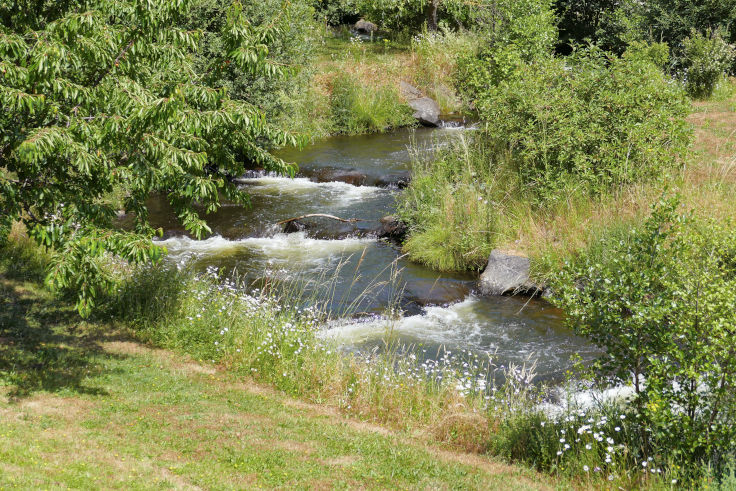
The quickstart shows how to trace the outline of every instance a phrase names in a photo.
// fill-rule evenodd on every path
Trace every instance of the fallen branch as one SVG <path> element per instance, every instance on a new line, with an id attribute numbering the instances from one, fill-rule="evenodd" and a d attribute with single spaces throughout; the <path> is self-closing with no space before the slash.
<path id="1" fill-rule="evenodd" d="M 340 218 L 332 215 L 324 214 L 316 213 L 318 214 L 309 214 L 277 222 L 277 225 L 282 225 L 291 222 L 296 221 L 307 218 L 315 217 L 319 217 L 326 218 L 346 223 L 355 223 L 361 221 L 368 221 L 370 220 L 359 219 L 355 218 L 347 219 Z"/>

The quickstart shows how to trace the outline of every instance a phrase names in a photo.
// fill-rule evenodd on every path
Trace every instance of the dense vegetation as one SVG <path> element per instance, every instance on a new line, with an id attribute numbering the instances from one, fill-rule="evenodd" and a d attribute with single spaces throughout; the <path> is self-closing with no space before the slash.
<path id="1" fill-rule="evenodd" d="M 724 115 L 733 112 L 735 2 L 526 0 L 520 1 L 391 0 L 247 1 L 72 0 L 4 3 L 0 8 L 0 215 L 3 275 L 23 268 L 45 272 L 48 286 L 72 295 L 81 314 L 124 324 L 141 340 L 217 363 L 306 399 L 333 404 L 354 415 L 409 429 L 430 428 L 435 438 L 601 486 L 728 485 L 734 478 L 736 353 L 733 348 L 736 302 L 736 239 L 733 232 L 733 155 L 719 155 L 730 135 L 711 145 L 687 120 L 693 104 L 724 104 Z M 199 238 L 210 232 L 205 217 L 227 201 L 248 202 L 231 180 L 253 166 L 292 176 L 296 168 L 270 155 L 271 148 L 331 134 L 381 131 L 416 124 L 399 91 L 399 81 L 410 82 L 438 101 L 444 112 L 473 111 L 478 128 L 414 165 L 411 184 L 400 197 L 399 214 L 410 230 L 403 249 L 413 259 L 441 270 L 481 270 L 492 249 L 515 250 L 532 258 L 534 280 L 551 286 L 552 300 L 568 312 L 570 327 L 605 351 L 590 373 L 596 390 L 622 384 L 632 395 L 583 410 L 571 402 L 562 414 L 547 413 L 540 404 L 546 394 L 528 385 L 526 374 L 507 370 L 504 384 L 488 392 L 489 365 L 475 360 L 454 360 L 461 365 L 421 366 L 392 352 L 365 360 L 340 354 L 316 334 L 323 312 L 282 307 L 300 304 L 290 293 L 249 295 L 238 285 L 157 266 L 164 251 L 153 244 L 145 200 L 153 193 L 165 195 L 185 228 Z M 366 40 L 337 25 L 362 18 L 377 23 L 380 30 Z M 133 231 L 123 231 L 114 224 L 119 210 L 134 217 Z M 698 153 L 692 152 L 694 137 L 702 139 Z"/>

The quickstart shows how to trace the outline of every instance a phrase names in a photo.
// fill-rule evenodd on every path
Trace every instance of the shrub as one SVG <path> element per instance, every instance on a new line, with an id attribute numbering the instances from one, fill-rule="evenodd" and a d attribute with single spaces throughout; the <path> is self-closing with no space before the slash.
<path id="1" fill-rule="evenodd" d="M 613 383 L 633 386 L 634 394 L 630 409 L 634 412 L 643 459 L 654 458 L 658 465 L 666 464 L 683 466 L 686 478 L 694 479 L 705 464 L 721 469 L 725 459 L 736 447 L 736 399 L 732 396 L 736 383 L 736 353 L 733 347 L 733 337 L 736 333 L 736 235 L 714 224 L 696 221 L 690 216 L 676 213 L 677 200 L 662 200 L 642 227 L 608 244 L 605 254 L 591 258 L 584 256 L 566 267 L 555 285 L 557 303 L 568 312 L 570 326 L 605 351 L 596 365 L 600 375 Z"/>
<path id="2" fill-rule="evenodd" d="M 312 5 L 315 11 L 315 17 L 320 21 L 324 21 L 327 25 L 335 26 L 354 23 L 359 19 L 359 9 L 357 5 L 357 0 L 312 0 Z"/>
<path id="3" fill-rule="evenodd" d="M 693 29 L 689 37 L 684 40 L 684 60 L 686 87 L 690 96 L 698 98 L 707 98 L 711 97 L 719 80 L 727 74 L 736 56 L 736 49 L 731 45 L 727 43 L 721 30 L 708 30 L 703 34 Z"/>
<path id="4" fill-rule="evenodd" d="M 520 64 L 496 85 L 489 84 L 477 95 L 475 103 L 481 117 L 486 122 L 485 133 L 488 138 L 507 145 L 513 155 L 522 182 L 532 190 L 540 202 L 554 201 L 572 189 L 579 189 L 591 195 L 598 194 L 619 186 L 658 176 L 677 163 L 690 142 L 690 131 L 684 120 L 689 111 L 689 104 L 683 91 L 650 62 L 642 57 L 611 58 L 595 47 L 579 52 L 568 60 L 542 59 L 530 64 Z"/>

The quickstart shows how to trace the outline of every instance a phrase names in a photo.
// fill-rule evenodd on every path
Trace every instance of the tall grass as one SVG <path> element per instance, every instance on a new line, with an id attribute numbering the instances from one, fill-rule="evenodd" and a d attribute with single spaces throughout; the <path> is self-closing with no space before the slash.
<path id="1" fill-rule="evenodd" d="M 465 352 L 459 356 L 441 355 L 436 360 L 420 361 L 410 351 L 390 341 L 391 323 L 387 319 L 387 338 L 384 350 L 361 354 L 347 353 L 325 334 L 326 312 L 317 307 L 305 307 L 303 299 L 291 297 L 297 292 L 272 288 L 247 291 L 237 282 L 219 279 L 215 274 L 199 276 L 189 272 L 161 266 L 141 270 L 123 285 L 104 314 L 125 323 L 140 339 L 191 355 L 202 362 L 220 365 L 232 372 L 271 385 L 291 395 L 339 408 L 342 412 L 452 445 L 463 450 L 497 455 L 514 462 L 523 462 L 539 470 L 573 479 L 586 486 L 608 486 L 668 488 L 672 480 L 678 481 L 676 469 L 669 469 L 666 462 L 645 459 L 637 447 L 638 428 L 623 407 L 611 402 L 595 406 L 581 406 L 570 402 L 551 410 L 544 403 L 546 392 L 532 384 L 533 367 L 496 367 L 493 362 Z M 503 383 L 496 375 L 503 372 Z"/>
<path id="2" fill-rule="evenodd" d="M 678 470 L 663 462 L 643 457 L 637 446 L 638 426 L 619 403 L 613 401 L 580 407 L 570 395 L 566 404 L 551 407 L 545 403 L 547 391 L 532 385 L 533 367 L 496 367 L 492 361 L 466 352 L 454 357 L 444 353 L 435 360 L 419 361 L 410 351 L 390 341 L 391 323 L 388 319 L 386 349 L 363 354 L 350 354 L 324 335 L 327 312 L 299 297 L 299 289 L 272 286 L 250 291 L 236 281 L 219 278 L 215 272 L 199 275 L 162 264 L 140 268 L 122 282 L 117 292 L 103 302 L 96 315 L 120 325 L 142 340 L 189 355 L 203 363 L 217 365 L 237 375 L 266 383 L 300 398 L 337 407 L 344 413 L 406 431 L 468 451 L 497 455 L 514 462 L 523 462 L 539 470 L 577 481 L 580 486 L 667 489 L 678 483 Z M 9 257 L 9 250 L 28 249 L 15 257 L 20 271 L 36 263 L 34 245 L 17 242 L 0 248 L 0 257 Z M 733 479 L 732 472 L 719 477 L 711 474 L 701 484 L 715 487 L 721 479 L 726 487 Z M 8 262 L 0 264 L 0 275 L 7 275 Z"/>
<path id="3" fill-rule="evenodd" d="M 414 37 L 411 44 L 414 71 L 413 82 L 429 96 L 436 100 L 445 115 L 462 111 L 462 102 L 455 89 L 453 81 L 455 76 L 457 61 L 462 58 L 472 55 L 482 43 L 480 36 L 466 31 L 456 32 L 448 30 L 441 32 L 425 32 Z"/>

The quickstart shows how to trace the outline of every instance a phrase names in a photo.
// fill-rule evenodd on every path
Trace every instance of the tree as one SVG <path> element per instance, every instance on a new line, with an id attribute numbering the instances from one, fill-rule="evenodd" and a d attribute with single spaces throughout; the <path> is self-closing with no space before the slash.
<path id="1" fill-rule="evenodd" d="M 114 284 L 103 266 L 103 258 L 111 254 L 133 262 L 157 260 L 163 252 L 150 241 L 155 231 L 148 225 L 145 201 L 152 192 L 165 194 L 185 228 L 198 237 L 210 231 L 202 215 L 217 209 L 222 199 L 244 202 L 245 197 L 227 178 L 242 173 L 247 163 L 255 163 L 274 171 L 293 174 L 293 168 L 268 154 L 266 145 L 294 143 L 293 138 L 269 126 L 262 113 L 247 101 L 230 99 L 227 90 L 216 83 L 231 64 L 248 73 L 273 78 L 283 75 L 282 69 L 268 60 L 267 45 L 279 34 L 276 26 L 255 27 L 248 21 L 239 2 L 233 3 L 221 32 L 222 54 L 210 60 L 207 66 L 196 70 L 192 59 L 199 46 L 200 33 L 179 28 L 192 0 L 72 0 L 64 2 L 49 1 L 17 2 L 0 9 L 0 99 L 4 110 L 0 117 L 0 229 L 7 230 L 12 222 L 20 219 L 37 242 L 53 251 L 54 260 L 47 281 L 54 287 L 76 291 L 80 313 L 88 314 L 97 295 Z M 125 233 L 112 226 L 117 209 L 106 197 L 115 190 L 125 193 L 123 210 L 135 216 L 135 229 Z"/>

